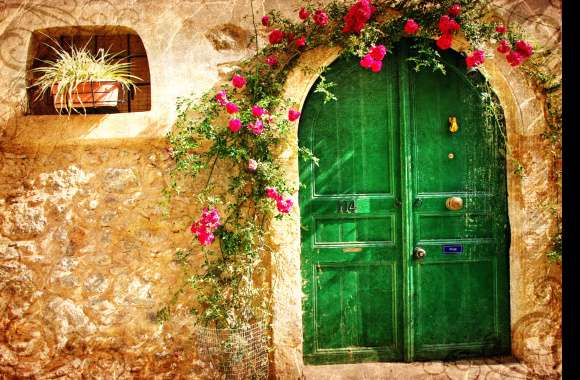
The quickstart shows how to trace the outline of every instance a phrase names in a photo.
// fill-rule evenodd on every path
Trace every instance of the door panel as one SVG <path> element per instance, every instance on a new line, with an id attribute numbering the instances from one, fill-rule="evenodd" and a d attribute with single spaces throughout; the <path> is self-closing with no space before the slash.
<path id="1" fill-rule="evenodd" d="M 411 159 L 413 215 L 411 228 L 414 244 L 425 249 L 427 256 L 423 259 L 411 261 L 412 308 L 414 315 L 414 359 L 450 359 L 459 357 L 509 353 L 509 307 L 507 289 L 507 223 L 504 157 L 500 156 L 502 141 L 495 130 L 485 128 L 477 89 L 472 85 L 482 78 L 476 77 L 466 81 L 465 72 L 457 69 L 462 67 L 461 57 L 451 53 L 444 55 L 448 73 L 444 76 L 438 73 L 423 71 L 409 76 L 410 99 Z M 446 199 L 453 196 L 462 198 L 465 204 L 461 210 L 453 211 L 446 208 Z M 448 119 L 451 115 L 457 118 L 459 129 L 456 133 L 450 133 Z"/>
<path id="2" fill-rule="evenodd" d="M 299 160 L 301 187 L 300 193 L 303 291 L 304 360 L 310 364 L 441 359 L 509 353 L 508 231 L 504 147 L 498 131 L 484 128 L 478 90 L 473 86 L 481 77 L 466 79 L 463 58 L 454 52 L 443 52 L 448 76 L 426 71 L 418 73 L 409 71 L 406 65 L 408 47 L 404 42 L 385 58 L 383 70 L 377 74 L 359 68 L 357 58 L 340 58 L 325 77 L 336 84 L 334 92 L 338 100 L 324 104 L 322 95 L 311 91 L 303 108 L 299 131 L 299 144 L 312 150 L 319 159 L 319 167 L 308 161 Z M 447 210 L 446 199 L 453 196 L 463 198 L 463 208 L 456 211 Z M 453 134 L 448 129 L 449 116 L 456 116 L 460 130 Z M 415 260 L 411 253 L 416 246 L 426 249 L 427 257 Z"/>
<path id="3" fill-rule="evenodd" d="M 319 166 L 300 161 L 300 179 L 305 188 L 300 191 L 302 234 L 302 267 L 305 293 L 304 304 L 304 344 L 305 362 L 312 363 L 354 362 L 369 360 L 402 360 L 402 329 L 401 308 L 402 304 L 401 259 L 401 212 L 397 207 L 399 167 L 398 135 L 395 131 L 397 117 L 396 72 L 394 68 L 386 69 L 379 76 L 360 69 L 356 60 L 350 58 L 337 61 L 327 76 L 328 80 L 336 83 L 335 94 L 340 101 L 324 104 L 321 94 L 311 93 L 303 109 L 299 133 L 300 145 L 310 148 L 319 159 Z M 355 96 L 368 93 L 380 93 L 381 97 Z"/>

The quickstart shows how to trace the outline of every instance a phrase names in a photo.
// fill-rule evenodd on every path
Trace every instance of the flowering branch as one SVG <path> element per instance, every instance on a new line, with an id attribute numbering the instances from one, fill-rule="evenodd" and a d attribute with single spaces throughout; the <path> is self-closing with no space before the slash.
<path id="1" fill-rule="evenodd" d="M 388 0 L 358 0 L 348 6 L 336 0 L 322 7 L 308 3 L 300 9 L 294 19 L 283 17 L 275 10 L 260 18 L 269 43 L 260 49 L 258 25 L 255 18 L 253 0 L 250 3 L 257 52 L 241 63 L 241 68 L 232 75 L 230 83 L 204 95 L 198 103 L 190 99 L 179 99 L 177 124 L 169 136 L 172 155 L 176 163 L 175 171 L 194 178 L 200 171 L 210 169 L 204 193 L 208 191 L 212 176 L 219 172 L 221 182 L 228 184 L 226 190 L 212 194 L 201 214 L 192 224 L 191 231 L 197 239 L 206 258 L 202 272 L 191 277 L 188 282 L 198 290 L 194 311 L 202 324 L 233 327 L 265 317 L 268 309 L 264 289 L 260 288 L 256 273 L 265 273 L 261 258 L 269 251 L 263 227 L 270 218 L 285 218 L 291 211 L 294 204 L 284 171 L 276 160 L 274 152 L 292 125 L 300 119 L 300 113 L 289 100 L 282 98 L 282 87 L 289 70 L 304 52 L 326 44 L 342 46 L 342 53 L 359 56 L 361 69 L 367 69 L 374 73 L 380 72 L 396 42 L 403 38 L 410 38 L 416 41 L 430 41 L 435 36 L 435 45 L 423 43 L 413 59 L 418 69 L 425 66 L 425 59 L 433 60 L 435 69 L 439 58 L 438 50 L 449 50 L 456 35 L 462 32 L 475 49 L 466 58 L 466 70 L 480 70 L 489 54 L 482 49 L 482 41 L 498 41 L 497 50 L 513 66 L 518 66 L 533 54 L 533 48 L 518 35 L 502 25 L 483 24 L 486 0 L 456 2 L 447 0 L 423 3 Z M 217 255 L 211 248 L 214 239 L 219 239 L 221 255 Z M 208 150 L 201 153 L 201 141 L 208 141 Z"/>

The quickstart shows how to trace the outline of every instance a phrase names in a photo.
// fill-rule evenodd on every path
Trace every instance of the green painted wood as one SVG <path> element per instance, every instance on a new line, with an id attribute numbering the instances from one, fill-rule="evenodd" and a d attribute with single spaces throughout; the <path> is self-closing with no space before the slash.
<path id="1" fill-rule="evenodd" d="M 479 92 L 472 84 L 483 81 L 479 74 L 467 80 L 464 67 L 464 59 L 458 54 L 450 52 L 443 55 L 448 75 L 424 71 L 409 76 L 410 102 L 407 116 L 410 122 L 410 136 L 412 191 L 415 205 L 411 219 L 414 245 L 423 247 L 428 254 L 423 260 L 412 260 L 409 270 L 412 274 L 412 296 L 410 300 L 413 310 L 413 360 L 441 359 L 506 354 L 510 352 L 508 269 L 508 227 L 504 143 L 500 133 L 495 128 L 485 128 Z M 447 210 L 445 200 L 452 195 L 464 199 L 464 208 L 457 211 Z M 451 244 L 463 246 L 462 254 L 444 254 L 444 246 Z M 460 128 L 456 134 L 448 130 L 448 116 L 456 116 Z"/>
<path id="2" fill-rule="evenodd" d="M 304 359 L 309 364 L 439 359 L 509 353 L 508 229 L 503 148 L 497 131 L 483 128 L 477 92 L 466 79 L 460 55 L 444 54 L 449 75 L 409 71 L 405 62 L 408 48 L 403 44 L 387 57 L 382 73 L 376 74 L 360 69 L 356 59 L 342 58 L 334 63 L 326 79 L 336 83 L 335 91 L 338 101 L 324 104 L 321 94 L 310 92 L 304 107 L 299 130 L 299 145 L 309 147 L 320 160 L 319 166 L 300 160 L 300 179 L 303 186 L 300 192 L 303 291 Z M 450 196 L 461 196 L 466 206 L 460 211 L 446 210 L 445 201 Z M 448 132 L 447 117 L 456 115 L 461 129 L 455 135 Z M 418 261 L 411 256 L 415 245 L 425 248 L 428 256 Z M 443 254 L 443 245 L 462 245 L 463 253 Z M 448 157 L 449 152 L 456 156 L 452 161 Z"/>
<path id="3" fill-rule="evenodd" d="M 321 363 L 402 360 L 402 307 L 401 212 L 395 200 L 400 199 L 400 175 L 398 129 L 396 67 L 392 66 L 383 70 L 379 75 L 360 69 L 355 58 L 337 60 L 326 79 L 336 83 L 335 93 L 340 101 L 324 104 L 321 94 L 311 93 L 304 107 L 299 135 L 300 145 L 309 147 L 320 160 L 319 167 L 300 161 L 300 178 L 305 187 L 299 194 L 301 211 L 302 235 L 302 270 L 304 285 L 304 350 L 306 363 Z M 340 213 L 340 205 L 344 204 L 343 210 L 348 211 L 351 203 L 356 207 L 356 213 Z M 381 94 L 376 97 L 364 95 Z"/>

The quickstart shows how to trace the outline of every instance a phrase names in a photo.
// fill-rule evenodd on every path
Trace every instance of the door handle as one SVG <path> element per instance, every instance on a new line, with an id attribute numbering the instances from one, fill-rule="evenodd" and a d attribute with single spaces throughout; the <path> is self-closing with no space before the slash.
<path id="1" fill-rule="evenodd" d="M 415 247 L 413 251 L 413 255 L 414 259 L 423 259 L 427 254 L 427 252 L 421 247 Z"/>
<path id="2" fill-rule="evenodd" d="M 423 202 L 424 201 L 420 198 L 416 198 L 413 203 L 413 207 L 416 208 L 422 207 L 421 206 Z"/>

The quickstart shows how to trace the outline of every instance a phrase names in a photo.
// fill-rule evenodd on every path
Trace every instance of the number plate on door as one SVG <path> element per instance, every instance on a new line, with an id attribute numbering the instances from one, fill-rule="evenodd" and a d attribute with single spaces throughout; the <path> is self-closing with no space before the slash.
<path id="1" fill-rule="evenodd" d="M 337 203 L 337 213 L 356 213 L 357 208 L 354 199 L 349 199 L 351 200 L 338 200 Z"/>

